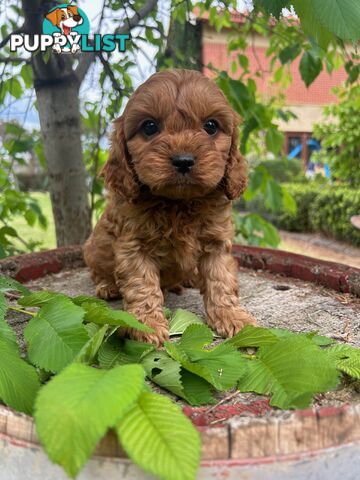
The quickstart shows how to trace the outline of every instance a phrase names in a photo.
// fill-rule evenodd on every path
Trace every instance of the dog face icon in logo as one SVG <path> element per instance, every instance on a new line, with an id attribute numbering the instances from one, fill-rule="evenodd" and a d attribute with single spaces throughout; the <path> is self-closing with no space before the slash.
<path id="1" fill-rule="evenodd" d="M 52 49 L 57 53 L 67 52 L 68 53 L 75 53 L 80 49 L 80 45 L 75 40 L 80 35 L 89 33 L 89 22 L 83 11 L 74 5 L 62 4 L 45 15 L 45 19 L 43 25 L 43 33 L 50 34 L 56 38 Z M 61 35 L 69 40 L 64 46 L 60 40 Z"/>

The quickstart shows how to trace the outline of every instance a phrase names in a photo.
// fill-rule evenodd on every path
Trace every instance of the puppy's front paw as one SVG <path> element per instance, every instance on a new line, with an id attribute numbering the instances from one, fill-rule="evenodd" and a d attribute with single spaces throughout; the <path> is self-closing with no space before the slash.
<path id="1" fill-rule="evenodd" d="M 221 307 L 217 307 L 208 312 L 208 317 L 207 324 L 221 336 L 227 338 L 232 337 L 236 334 L 246 325 L 256 325 L 256 319 L 248 312 L 240 307 L 231 308 Z"/>
<path id="2" fill-rule="evenodd" d="M 119 336 L 128 336 L 133 339 L 139 341 L 154 344 L 157 346 L 161 346 L 165 341 L 169 340 L 169 334 L 168 323 L 163 314 L 156 314 L 140 316 L 138 313 L 137 317 L 140 322 L 145 324 L 150 327 L 155 331 L 151 333 L 144 332 L 137 330 L 129 328 L 125 329 L 119 329 Z"/>
<path id="3" fill-rule="evenodd" d="M 122 297 L 121 296 L 121 295 L 118 288 L 115 284 L 116 283 L 108 283 L 108 282 L 104 280 L 100 282 L 99 282 L 96 287 L 96 295 L 100 298 L 106 300 L 114 299 Z"/>

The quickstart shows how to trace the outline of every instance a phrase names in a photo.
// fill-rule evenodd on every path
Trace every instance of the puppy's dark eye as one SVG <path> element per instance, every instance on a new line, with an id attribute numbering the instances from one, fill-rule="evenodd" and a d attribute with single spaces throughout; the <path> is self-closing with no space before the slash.
<path id="1" fill-rule="evenodd" d="M 145 120 L 142 124 L 140 128 L 141 132 L 146 136 L 149 137 L 159 132 L 160 131 L 159 127 L 155 121 L 153 120 Z"/>
<path id="2" fill-rule="evenodd" d="M 219 128 L 218 122 L 217 121 L 213 119 L 210 119 L 206 121 L 203 126 L 204 130 L 209 134 L 207 135 L 214 135 L 218 132 Z"/>

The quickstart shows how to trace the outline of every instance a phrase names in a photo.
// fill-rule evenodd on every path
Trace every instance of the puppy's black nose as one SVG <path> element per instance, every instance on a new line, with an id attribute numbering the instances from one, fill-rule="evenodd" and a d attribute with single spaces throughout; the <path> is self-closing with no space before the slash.
<path id="1" fill-rule="evenodd" d="M 191 154 L 186 153 L 182 153 L 180 154 L 172 155 L 171 157 L 171 161 L 173 165 L 177 170 L 179 172 L 183 174 L 189 172 L 192 167 L 193 167 L 195 163 L 195 159 L 193 155 Z"/>
<path id="2" fill-rule="evenodd" d="M 79 22 L 81 20 L 81 16 L 79 15 L 74 15 L 73 17 L 74 21 Z"/>

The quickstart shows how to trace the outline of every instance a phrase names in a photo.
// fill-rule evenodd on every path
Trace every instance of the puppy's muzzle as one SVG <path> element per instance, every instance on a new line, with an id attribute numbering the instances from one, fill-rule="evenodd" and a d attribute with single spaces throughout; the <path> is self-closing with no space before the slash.
<path id="1" fill-rule="evenodd" d="M 191 154 L 186 153 L 183 153 L 174 155 L 170 156 L 172 164 L 175 167 L 178 172 L 184 175 L 185 174 L 189 172 L 194 165 L 195 163 L 195 159 L 193 155 Z"/>

